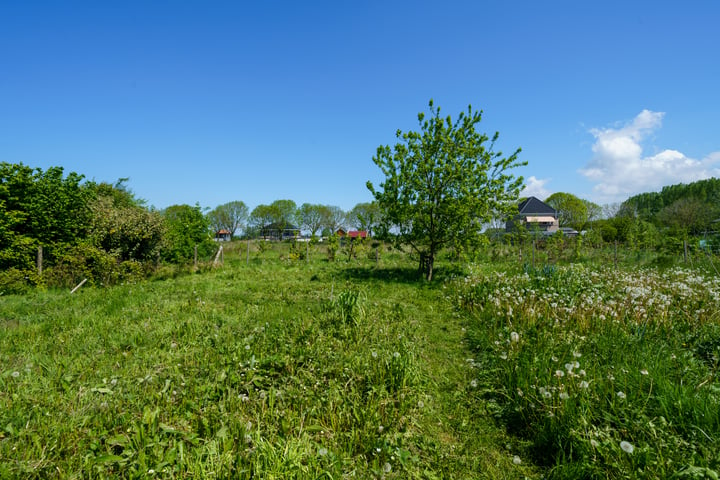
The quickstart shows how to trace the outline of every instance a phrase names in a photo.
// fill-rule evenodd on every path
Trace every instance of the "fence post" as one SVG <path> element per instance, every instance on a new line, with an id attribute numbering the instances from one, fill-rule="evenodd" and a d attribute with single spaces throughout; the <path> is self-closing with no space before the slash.
<path id="1" fill-rule="evenodd" d="M 246 261 L 246 265 L 249 265 L 250 244 L 250 239 L 248 235 L 247 244 L 247 252 Z"/>
<path id="2" fill-rule="evenodd" d="M 310 243 L 309 238 L 308 241 L 306 243 L 306 263 L 310 264 L 309 249 L 309 245 Z"/>
<path id="3" fill-rule="evenodd" d="M 38 276 L 42 275 L 43 263 L 43 251 L 42 246 L 38 246 L 37 259 L 37 266 Z"/>
<path id="4" fill-rule="evenodd" d="M 616 271 L 618 267 L 618 244 L 617 240 L 615 240 L 614 247 L 614 265 Z"/>
<path id="5" fill-rule="evenodd" d="M 198 260 L 198 248 L 196 244 L 194 247 L 194 267 L 197 268 Z"/>
<path id="6" fill-rule="evenodd" d="M 684 263 L 687 263 L 688 261 L 688 249 L 687 240 L 685 239 L 683 239 L 683 255 Z"/>

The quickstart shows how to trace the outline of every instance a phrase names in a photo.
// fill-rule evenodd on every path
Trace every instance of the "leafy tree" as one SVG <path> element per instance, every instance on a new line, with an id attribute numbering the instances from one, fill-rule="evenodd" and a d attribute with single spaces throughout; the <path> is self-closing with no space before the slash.
<path id="1" fill-rule="evenodd" d="M 326 205 L 303 203 L 297 211 L 297 217 L 298 223 L 301 228 L 310 232 L 312 237 L 315 237 L 316 233 L 322 229 L 325 219 L 329 214 Z"/>
<path id="2" fill-rule="evenodd" d="M 323 210 L 324 215 L 323 224 L 329 231 L 333 234 L 340 228 L 344 227 L 346 222 L 346 214 L 340 207 L 336 206 L 326 206 Z"/>
<path id="3" fill-rule="evenodd" d="M 255 229 L 259 229 L 268 224 L 273 223 L 274 219 L 277 217 L 277 213 L 275 209 L 269 205 L 261 204 L 253 209 L 250 215 L 250 223 Z"/>
<path id="4" fill-rule="evenodd" d="M 424 112 L 418 115 L 421 132 L 396 132 L 399 142 L 394 147 L 380 146 L 373 160 L 386 177 L 379 190 L 368 180 L 367 185 L 384 214 L 398 229 L 397 241 L 410 246 L 420 257 L 420 266 L 428 281 L 432 279 L 434 262 L 439 251 L 446 245 L 456 245 L 477 236 L 481 227 L 497 212 L 511 213 L 512 208 L 516 208 L 516 202 L 523 180 L 507 173 L 508 169 L 527 164 L 518 160 L 519 149 L 509 156 L 503 157 L 501 152 L 494 152 L 494 145 L 499 136 L 496 132 L 492 138 L 476 132 L 475 127 L 481 120 L 482 111 L 474 113 L 470 105 L 466 113 L 462 112 L 454 123 L 451 117 L 441 118 L 439 106 L 436 110 L 430 100 L 430 117 L 426 120 Z"/>
<path id="5" fill-rule="evenodd" d="M 270 206 L 274 215 L 273 222 L 281 224 L 285 226 L 291 224 L 295 221 L 297 209 L 296 203 L 292 200 L 275 200 Z"/>
<path id="6" fill-rule="evenodd" d="M 558 214 L 559 225 L 562 227 L 570 227 L 581 231 L 588 219 L 587 203 L 572 194 L 563 192 L 556 192 L 546 199 L 545 203 L 555 209 Z"/>
<path id="7" fill-rule="evenodd" d="M 198 253 L 204 256 L 212 253 L 213 243 L 209 235 L 209 231 L 206 219 L 202 213 L 199 205 L 192 206 L 186 205 L 175 205 L 165 209 L 162 213 L 165 223 L 166 232 L 165 247 L 163 255 L 166 260 L 176 263 L 184 263 L 192 259 L 194 255 L 194 247 L 198 245 Z"/>
<path id="8" fill-rule="evenodd" d="M 382 220 L 382 214 L 379 205 L 375 202 L 367 202 L 365 203 L 358 203 L 347 213 L 347 222 L 349 226 L 366 231 L 372 236 L 373 234 L 381 224 Z"/>
<path id="9" fill-rule="evenodd" d="M 677 200 L 660 211 L 657 216 L 658 220 L 664 225 L 669 227 L 675 232 L 679 233 L 685 237 L 689 234 L 699 234 L 706 230 L 711 222 L 715 217 L 717 207 L 708 204 L 696 198 L 684 197 Z"/>
<path id="10" fill-rule="evenodd" d="M 215 232 L 225 229 L 230 232 L 231 237 L 239 230 L 245 227 L 249 214 L 248 208 L 244 202 L 240 201 L 233 201 L 219 206 L 207 213 L 207 219 L 209 224 Z"/>

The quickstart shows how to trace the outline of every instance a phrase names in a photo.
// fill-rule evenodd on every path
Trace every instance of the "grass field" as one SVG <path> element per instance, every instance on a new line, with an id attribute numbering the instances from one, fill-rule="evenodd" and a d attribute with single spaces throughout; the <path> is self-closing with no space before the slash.
<path id="1" fill-rule="evenodd" d="M 247 264 L 242 243 L 226 251 L 224 266 L 178 275 L 168 271 L 157 280 L 109 288 L 82 288 L 76 293 L 49 291 L 0 298 L 0 478 L 627 478 L 646 477 L 711 478 L 719 470 L 720 388 L 716 379 L 720 349 L 718 280 L 695 272 L 624 269 L 621 275 L 601 267 L 522 268 L 518 265 L 452 267 L 441 263 L 436 282 L 417 281 L 414 263 L 402 255 L 384 251 L 378 264 L 371 253 L 330 263 L 319 250 L 307 261 L 283 244 L 252 255 Z"/>

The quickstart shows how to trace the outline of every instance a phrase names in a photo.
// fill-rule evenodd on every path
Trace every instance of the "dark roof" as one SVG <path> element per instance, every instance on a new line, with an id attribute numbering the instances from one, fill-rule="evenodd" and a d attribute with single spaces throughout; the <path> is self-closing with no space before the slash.
<path id="1" fill-rule="evenodd" d="M 521 215 L 549 215 L 556 216 L 556 211 L 552 207 L 541 201 L 534 196 L 529 197 L 519 204 L 518 208 Z"/>

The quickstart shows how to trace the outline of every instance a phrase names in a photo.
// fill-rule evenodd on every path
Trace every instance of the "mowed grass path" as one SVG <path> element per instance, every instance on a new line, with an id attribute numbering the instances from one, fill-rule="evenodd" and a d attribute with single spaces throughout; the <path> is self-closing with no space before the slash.
<path id="1" fill-rule="evenodd" d="M 462 317 L 445 298 L 442 280 L 429 284 L 414 279 L 413 265 L 401 259 L 384 258 L 380 265 L 354 261 L 329 263 L 318 256 L 311 263 L 286 261 L 271 250 L 247 264 L 235 254 L 227 254 L 225 267 L 166 280 L 102 289 L 82 289 L 72 296 L 65 292 L 43 292 L 0 299 L 0 478 L 521 478 L 535 473 L 529 466 L 513 464 L 514 444 L 496 425 L 470 384 L 474 374 L 468 365 Z"/>

